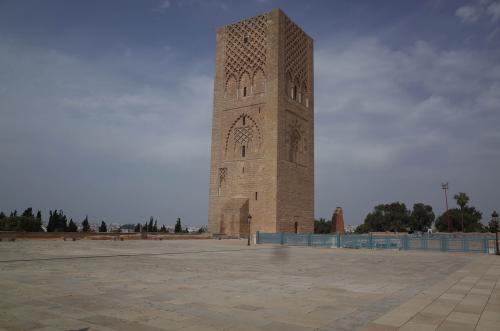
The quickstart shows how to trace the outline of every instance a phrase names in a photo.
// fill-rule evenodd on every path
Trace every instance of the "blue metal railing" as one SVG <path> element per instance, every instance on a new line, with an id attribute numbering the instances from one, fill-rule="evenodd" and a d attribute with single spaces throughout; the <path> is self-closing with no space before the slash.
<path id="1" fill-rule="evenodd" d="M 388 249 L 456 252 L 487 253 L 492 254 L 496 254 L 495 241 L 489 235 L 472 237 L 440 234 L 441 235 L 428 235 L 418 236 L 408 235 L 390 236 L 366 234 L 348 234 L 344 235 L 336 234 L 305 234 L 283 233 L 267 233 L 257 232 L 256 237 L 257 244 L 277 244 L 295 246 L 306 246 L 329 247 L 361 249 Z"/>

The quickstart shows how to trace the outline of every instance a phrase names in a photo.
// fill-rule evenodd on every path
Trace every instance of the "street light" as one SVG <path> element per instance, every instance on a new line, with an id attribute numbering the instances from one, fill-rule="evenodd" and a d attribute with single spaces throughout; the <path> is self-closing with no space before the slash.
<path id="1" fill-rule="evenodd" d="M 446 209 L 446 213 L 448 225 L 448 232 L 451 232 L 452 224 L 451 226 L 451 221 L 449 215 L 448 208 L 447 193 L 448 187 L 449 189 L 448 182 L 441 184 L 441 187 L 444 191 L 445 195 Z"/>
<path id="2" fill-rule="evenodd" d="M 490 228 L 490 231 L 494 231 L 495 233 L 495 241 L 496 251 L 496 255 L 500 255 L 499 246 L 498 236 L 499 224 L 499 216 L 497 212 L 495 211 L 494 210 L 491 216 L 492 216 L 492 220 Z"/>
<path id="3" fill-rule="evenodd" d="M 247 220 L 248 224 L 248 244 L 246 245 L 250 246 L 251 229 L 251 221 L 252 217 L 251 214 L 248 214 Z"/>

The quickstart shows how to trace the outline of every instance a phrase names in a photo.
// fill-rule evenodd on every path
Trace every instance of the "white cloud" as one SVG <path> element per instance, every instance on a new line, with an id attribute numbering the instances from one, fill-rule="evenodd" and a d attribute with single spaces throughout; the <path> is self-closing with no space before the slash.
<path id="1" fill-rule="evenodd" d="M 16 143 L 9 137 L 20 136 L 35 131 L 52 141 L 63 139 L 68 152 L 88 153 L 88 157 L 114 156 L 118 159 L 141 162 L 146 158 L 148 162 L 171 163 L 177 164 L 199 159 L 208 156 L 206 137 L 210 131 L 210 120 L 212 80 L 205 72 L 196 71 L 199 66 L 192 64 L 189 69 L 177 66 L 171 57 L 163 57 L 163 49 L 157 50 L 158 56 L 145 53 L 126 52 L 122 54 L 114 54 L 102 62 L 89 63 L 87 60 L 52 50 L 38 49 L 3 39 L 0 48 L 0 67 L 7 68 L 3 75 L 0 105 L 2 116 L 0 137 L 1 145 Z M 135 82 L 123 69 L 142 70 L 142 75 L 152 77 L 156 84 L 148 86 L 143 81 Z M 171 68 L 163 81 L 157 81 L 158 68 Z M 44 139 L 30 141 L 31 151 L 41 149 Z M 194 145 L 187 149 L 179 141 L 189 141 Z M 29 125 L 16 125 L 28 119 Z M 164 153 L 154 152 L 161 146 Z M 129 67 L 130 62 L 137 64 Z"/>
<path id="2" fill-rule="evenodd" d="M 492 21 L 495 22 L 496 20 L 500 18 L 500 2 L 495 2 L 491 4 L 490 4 L 487 9 L 487 13 L 492 16 Z"/>
<path id="3" fill-rule="evenodd" d="M 360 38 L 338 48 L 333 40 L 316 51 L 315 65 L 322 69 L 316 71 L 316 112 L 318 117 L 317 138 L 316 146 L 318 161 L 324 164 L 336 164 L 347 169 L 353 167 L 370 169 L 390 167 L 395 169 L 404 168 L 416 149 L 426 154 L 422 157 L 432 162 L 442 160 L 443 155 L 437 152 L 436 147 L 447 148 L 455 154 L 455 162 L 471 162 L 462 156 L 452 144 L 461 141 L 460 147 L 479 153 L 484 150 L 472 136 L 477 131 L 493 133 L 497 130 L 494 122 L 500 123 L 500 115 L 496 110 L 500 105 L 498 85 L 500 81 L 500 64 L 495 53 L 461 50 L 449 51 L 439 50 L 424 41 L 416 42 L 413 46 L 402 50 L 393 50 L 374 38 Z M 489 154 L 499 162 L 498 153 Z M 488 114 L 489 120 L 482 120 L 483 114 Z"/>
<path id="4" fill-rule="evenodd" d="M 456 10 L 455 15 L 461 19 L 465 23 L 474 23 L 478 22 L 481 17 L 491 16 L 491 22 L 494 22 L 500 18 L 500 2 L 496 2 L 486 1 L 482 0 L 477 4 L 465 5 L 460 7 Z"/>
<path id="5" fill-rule="evenodd" d="M 457 9 L 455 13 L 459 18 L 461 18 L 462 22 L 471 23 L 476 22 L 480 17 L 482 13 L 481 14 L 481 9 L 480 7 L 472 6 L 462 6 Z"/>
<path id="6" fill-rule="evenodd" d="M 171 8 L 172 3 L 171 0 L 163 0 L 157 4 L 152 10 L 161 13 L 162 13 L 166 11 L 170 8 Z"/>
<path id="7" fill-rule="evenodd" d="M 348 43 L 340 43 L 338 38 L 327 41 L 317 42 L 318 48 L 315 54 L 316 75 L 315 79 L 316 141 L 315 152 L 318 170 L 318 206 L 323 216 L 333 201 L 349 210 L 354 217 L 353 222 L 361 222 L 364 211 L 359 210 L 359 205 L 370 206 L 383 200 L 400 199 L 411 201 L 429 199 L 427 192 L 433 192 L 434 184 L 438 193 L 440 181 L 447 180 L 477 194 L 477 200 L 490 201 L 488 194 L 491 181 L 500 181 L 493 164 L 500 166 L 500 153 L 497 127 L 500 122 L 500 66 L 498 50 L 441 49 L 425 41 L 418 41 L 409 47 L 394 49 L 373 37 L 351 39 Z M 481 184 L 483 192 L 476 188 Z"/>

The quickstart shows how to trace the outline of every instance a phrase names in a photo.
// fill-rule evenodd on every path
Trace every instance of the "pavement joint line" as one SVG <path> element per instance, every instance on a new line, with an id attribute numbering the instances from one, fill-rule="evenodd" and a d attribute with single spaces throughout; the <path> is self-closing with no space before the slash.
<path id="1" fill-rule="evenodd" d="M 454 310 L 472 290 L 477 283 L 481 280 L 482 276 L 480 277 L 479 277 L 471 288 L 464 297 L 463 299 L 462 299 L 454 305 L 453 309 L 449 312 L 440 324 L 436 327 L 436 330 L 439 330 L 440 327 L 446 320 L 454 311 Z M 461 277 L 457 282 L 460 282 L 458 281 L 462 279 L 465 277 Z M 481 263 L 475 262 L 477 263 L 474 263 L 479 265 Z M 473 270 L 476 268 L 472 268 Z"/>
<path id="2" fill-rule="evenodd" d="M 428 304 L 410 318 L 402 325 L 399 328 L 398 326 L 398 330 L 402 328 L 405 325 L 410 322 L 413 317 L 420 312 L 421 312 L 431 305 L 437 300 L 441 297 L 442 294 L 446 293 L 450 288 L 454 286 L 459 282 L 461 278 L 459 278 L 449 286 L 438 296 Z M 442 322 L 436 327 L 436 331 L 439 327 L 443 322 Z M 450 312 L 445 318 L 443 321 L 452 313 Z M 455 304 L 454 309 L 456 306 Z"/>
<path id="3" fill-rule="evenodd" d="M 439 330 L 439 329 L 444 322 L 446 322 L 446 319 L 452 314 L 455 309 L 470 292 L 474 288 L 481 278 L 480 276 L 479 278 L 474 284 L 463 298 L 454 305 L 452 310 L 446 316 L 438 325 L 435 330 Z M 460 277 L 454 284 L 454 285 L 464 278 L 465 277 Z M 450 289 L 450 287 L 448 287 L 444 293 Z"/>
<path id="4" fill-rule="evenodd" d="M 431 305 L 440 298 L 442 294 L 443 294 L 458 283 L 464 277 L 459 277 L 450 285 L 438 296 L 428 304 L 410 318 L 403 324 L 399 327 L 398 326 L 398 330 L 402 328 L 411 321 L 411 320 L 415 315 L 424 310 Z M 441 323 L 439 323 L 435 330 L 437 330 L 446 319 L 453 311 L 453 309 L 461 302 L 458 302 L 453 308 L 451 312 L 447 315 L 446 316 Z M 474 285 L 480 281 L 478 279 Z M 468 293 L 472 290 L 472 286 Z"/>
<path id="5" fill-rule="evenodd" d="M 0 260 L 0 263 L 6 263 L 26 262 L 49 261 L 67 260 L 82 259 L 107 258 L 122 257 L 150 256 L 173 255 L 191 254 L 208 253 L 215 253 L 236 252 L 254 250 L 267 250 L 274 249 L 277 247 L 269 248 L 264 248 L 242 249 L 220 250 L 208 250 L 194 251 L 174 252 L 152 253 L 128 254 L 105 255 L 83 256 L 54 257 L 48 258 L 22 259 L 4 260 Z"/>
<path id="6" fill-rule="evenodd" d="M 487 305 L 491 298 L 491 296 L 493 292 L 496 287 L 496 286 L 499 281 L 498 278 L 495 282 L 495 284 L 490 292 L 489 297 L 488 295 L 488 300 L 487 300 L 485 305 L 483 307 L 480 315 L 474 327 L 474 331 L 476 329 L 482 317 Z"/>

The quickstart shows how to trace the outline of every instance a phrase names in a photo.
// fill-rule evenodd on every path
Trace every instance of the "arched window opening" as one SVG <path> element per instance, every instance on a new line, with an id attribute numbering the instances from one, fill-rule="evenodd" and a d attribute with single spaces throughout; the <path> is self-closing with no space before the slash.
<path id="1" fill-rule="evenodd" d="M 299 102 L 307 107 L 308 107 L 308 100 L 307 85 L 304 83 L 302 83 L 301 88 L 301 94 Z"/>
<path id="2" fill-rule="evenodd" d="M 265 77 L 263 71 L 260 69 L 254 73 L 253 79 L 253 83 L 252 87 L 251 92 L 254 95 L 261 94 L 265 92 Z"/>
<path id="3" fill-rule="evenodd" d="M 226 83 L 226 89 L 225 94 L 227 98 L 231 99 L 235 99 L 237 96 L 237 81 L 235 77 L 231 75 L 228 79 Z"/>
<path id="4" fill-rule="evenodd" d="M 293 79 L 290 73 L 288 72 L 287 71 L 286 78 L 286 94 L 291 98 L 293 98 L 293 88 L 294 84 Z"/>
<path id="5" fill-rule="evenodd" d="M 246 147 L 247 146 L 243 145 L 241 150 L 242 152 L 242 157 L 245 157 L 246 151 Z"/>
<path id="6" fill-rule="evenodd" d="M 247 125 L 246 124 L 246 116 L 243 116 L 242 119 L 243 126 Z"/>
<path id="7" fill-rule="evenodd" d="M 250 86 L 251 86 L 251 81 L 250 77 L 248 73 L 245 72 L 241 75 L 240 80 L 240 92 L 242 97 L 250 96 L 249 95 L 249 91 L 247 87 Z"/>
<path id="8" fill-rule="evenodd" d="M 294 233 L 297 234 L 298 234 L 298 222 L 295 222 L 294 225 Z"/>
<path id="9" fill-rule="evenodd" d="M 300 137 L 300 133 L 296 130 L 294 130 L 291 134 L 289 139 L 290 139 L 289 149 L 288 152 L 288 160 L 291 162 L 297 162 L 297 156 L 299 147 Z"/>
<path id="10" fill-rule="evenodd" d="M 292 85 L 291 92 L 291 98 L 294 100 L 296 100 L 297 87 L 294 85 L 293 87 Z"/>

